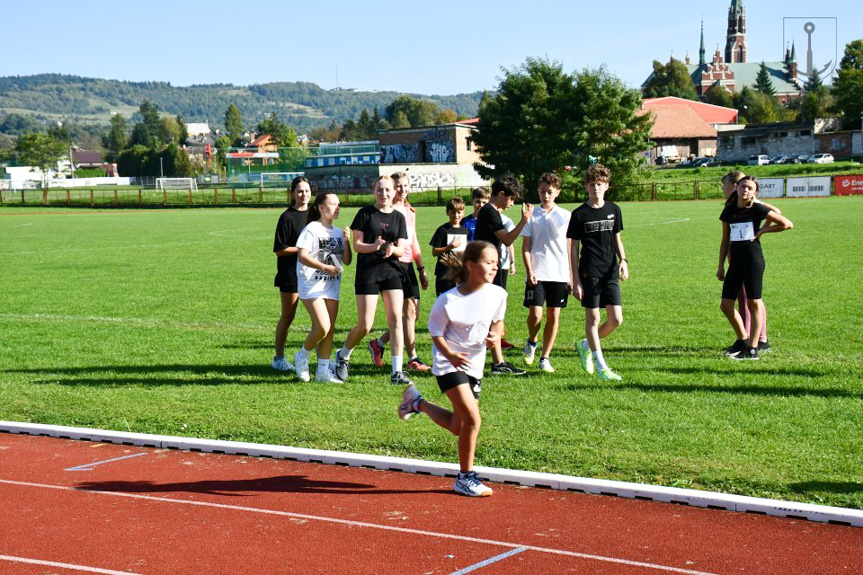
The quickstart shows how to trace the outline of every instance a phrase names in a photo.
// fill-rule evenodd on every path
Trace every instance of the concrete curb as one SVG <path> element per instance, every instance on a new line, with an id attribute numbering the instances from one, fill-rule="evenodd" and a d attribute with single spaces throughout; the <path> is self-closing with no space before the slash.
<path id="1" fill-rule="evenodd" d="M 669 487 L 486 467 L 476 467 L 475 471 L 482 478 L 492 482 L 674 503 L 706 508 L 752 513 L 834 524 L 863 527 L 863 510 L 859 510 Z M 440 476 L 455 477 L 459 470 L 457 464 L 403 458 L 239 442 L 177 437 L 51 425 L 0 421 L 0 432 L 81 440 L 166 449 L 173 449 L 270 458 Z"/>

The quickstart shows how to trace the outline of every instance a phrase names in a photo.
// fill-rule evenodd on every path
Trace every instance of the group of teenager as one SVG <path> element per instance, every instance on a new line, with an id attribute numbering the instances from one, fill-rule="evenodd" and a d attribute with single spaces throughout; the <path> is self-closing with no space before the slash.
<path id="1" fill-rule="evenodd" d="M 584 173 L 584 186 L 589 199 L 570 213 L 556 204 L 562 182 L 554 172 L 541 175 L 538 184 L 539 206 L 523 202 L 517 224 L 502 213 L 522 197 L 523 189 L 517 178 L 507 173 L 494 181 L 490 190 L 480 187 L 472 191 L 473 214 L 464 218 L 465 202 L 457 196 L 446 203 L 447 222 L 437 228 L 429 242 L 436 261 L 434 287 L 437 296 L 429 314 L 428 331 L 432 340 L 431 366 L 417 356 L 415 328 L 419 309 L 420 287 L 425 291 L 429 284 L 416 231 L 416 213 L 408 201 L 410 182 L 405 172 L 379 177 L 373 182 L 374 204 L 360 208 L 349 227 L 341 231 L 334 223 L 339 214 L 339 196 L 323 192 L 311 202 L 311 189 L 305 177 L 294 178 L 291 188 L 292 203 L 278 219 L 273 249 L 279 262 L 275 285 L 280 289 L 281 315 L 276 329 L 274 369 L 295 372 L 301 381 L 311 381 L 310 356 L 316 350 L 315 381 L 341 383 L 349 379 L 352 352 L 372 330 L 379 298 L 385 303 L 387 331 L 367 343 L 372 362 L 382 368 L 385 348 L 390 345 L 391 383 L 404 386 L 397 415 L 405 420 L 420 412 L 457 437 L 460 471 L 452 489 L 466 496 L 487 496 L 493 494 L 472 469 L 480 424 L 479 399 L 488 349 L 492 354 L 491 374 L 522 375 L 527 372 L 505 360 L 503 353 L 507 302 L 506 283 L 514 264 L 513 243 L 521 236 L 525 279 L 523 307 L 527 308 L 527 336 L 522 353 L 524 363 L 531 366 L 539 356 L 539 370 L 554 372 L 550 359 L 558 333 L 561 312 L 572 294 L 585 310 L 585 337 L 576 343 L 582 369 L 608 382 L 623 379 L 605 361 L 600 342 L 623 323 L 620 282 L 630 276 L 621 233 L 624 227 L 619 206 L 605 199 L 611 177 L 608 168 L 594 163 Z M 762 349 L 767 349 L 765 312 L 761 296 L 761 278 L 764 268 L 759 239 L 763 234 L 791 228 L 791 223 L 778 210 L 757 200 L 757 180 L 732 171 L 723 182 L 727 202 L 721 216 L 723 232 L 717 276 L 724 281 L 721 307 L 735 331 L 738 340 L 723 352 L 734 359 L 757 359 L 761 333 L 765 332 Z M 356 253 L 355 290 L 358 319 L 332 360 L 334 326 L 337 321 L 341 275 Z M 285 340 L 300 300 L 310 315 L 312 326 L 300 350 L 293 354 L 293 364 L 285 358 Z M 424 399 L 405 371 L 430 371 L 453 407 L 449 410 Z M 742 297 L 741 312 L 733 306 Z"/>

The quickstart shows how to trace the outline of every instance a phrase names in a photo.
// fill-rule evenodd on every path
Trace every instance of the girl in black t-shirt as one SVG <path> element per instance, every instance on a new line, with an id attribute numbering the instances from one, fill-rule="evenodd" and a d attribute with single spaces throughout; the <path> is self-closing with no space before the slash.
<path id="1" fill-rule="evenodd" d="M 759 238 L 764 234 L 784 231 L 793 228 L 792 222 L 766 205 L 756 202 L 758 183 L 754 177 L 746 176 L 738 183 L 736 194 L 731 196 L 720 217 L 723 224 L 723 229 L 717 278 L 723 282 L 721 309 L 737 335 L 737 342 L 726 350 L 726 355 L 735 359 L 758 359 L 758 343 L 763 320 L 762 283 L 765 264 Z M 747 336 L 743 320 L 734 305 L 740 290 L 745 286 L 751 320 L 751 328 Z M 724 263 L 729 257 L 729 267 L 726 273 Z"/>
<path id="2" fill-rule="evenodd" d="M 277 274 L 273 284 L 280 289 L 281 313 L 275 330 L 275 354 L 272 364 L 273 368 L 282 371 L 290 371 L 295 368 L 284 358 L 285 343 L 289 328 L 295 316 L 299 298 L 296 269 L 298 251 L 296 242 L 306 222 L 307 212 L 311 195 L 310 184 L 306 178 L 298 175 L 291 183 L 292 204 L 281 215 L 276 227 L 273 250 L 277 257 Z"/>
<path id="3" fill-rule="evenodd" d="M 350 330 L 343 348 L 336 353 L 336 376 L 343 381 L 348 378 L 350 354 L 370 331 L 373 325 L 379 294 L 383 300 L 386 310 L 388 328 L 391 335 L 391 351 L 393 363 L 391 382 L 397 384 L 411 384 L 403 369 L 403 308 L 402 269 L 397 260 L 403 254 L 407 240 L 407 228 L 404 216 L 393 208 L 395 189 L 393 179 L 388 176 L 379 176 L 374 183 L 375 204 L 360 209 L 350 227 L 353 232 L 353 248 L 358 257 L 355 284 L 358 318 L 357 325 Z"/>

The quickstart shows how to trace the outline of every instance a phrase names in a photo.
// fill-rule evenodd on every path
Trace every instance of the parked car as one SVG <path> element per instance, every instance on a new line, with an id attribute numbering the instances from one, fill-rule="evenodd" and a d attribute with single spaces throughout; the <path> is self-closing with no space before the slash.
<path id="1" fill-rule="evenodd" d="M 770 163 L 770 159 L 767 155 L 761 154 L 763 155 L 754 155 L 750 156 L 747 162 L 748 165 L 766 165 Z"/>
<path id="2" fill-rule="evenodd" d="M 833 163 L 835 158 L 831 154 L 827 153 L 819 153 L 821 154 L 816 154 L 812 156 L 808 159 L 808 163 L 816 163 L 820 164 Z"/>
<path id="3" fill-rule="evenodd" d="M 781 164 L 792 163 L 788 161 L 792 159 L 789 156 L 785 155 L 777 155 L 770 159 L 770 164 Z"/>
<path id="4" fill-rule="evenodd" d="M 795 157 L 793 162 L 790 163 L 795 163 L 800 164 L 805 163 L 809 160 L 809 156 L 805 154 L 802 154 Z"/>
<path id="5" fill-rule="evenodd" d="M 693 163 L 692 167 L 715 167 L 720 165 L 719 161 L 713 157 L 704 157 L 698 159 Z"/>

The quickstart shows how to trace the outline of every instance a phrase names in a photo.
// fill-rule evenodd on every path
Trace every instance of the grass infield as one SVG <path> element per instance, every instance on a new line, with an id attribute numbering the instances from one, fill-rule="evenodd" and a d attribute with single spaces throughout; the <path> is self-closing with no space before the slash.
<path id="1" fill-rule="evenodd" d="M 583 311 L 573 300 L 564 312 L 551 375 L 532 369 L 522 378 L 486 376 L 483 383 L 483 421 L 476 464 L 713 490 L 863 509 L 863 319 L 863 253 L 859 248 L 863 200 L 851 197 L 773 201 L 795 224 L 795 230 L 763 238 L 767 266 L 764 296 L 773 351 L 758 362 L 733 362 L 720 355 L 735 337 L 719 309 L 720 284 L 715 277 L 720 234 L 719 201 L 622 204 L 631 279 L 623 284 L 624 324 L 604 343 L 606 359 L 625 380 L 607 384 L 581 372 L 572 343 L 583 334 Z M 402 423 L 395 412 L 402 391 L 389 383 L 388 370 L 374 369 L 363 346 L 355 351 L 351 381 L 344 385 L 306 384 L 270 368 L 273 334 L 279 308 L 271 238 L 280 209 L 233 209 L 125 211 L 33 207 L 0 209 L 0 419 L 246 441 L 456 461 L 455 439 L 422 416 Z M 524 342 L 526 310 L 521 305 L 524 274 L 519 258 L 517 274 L 509 280 L 508 340 Z M 347 268 L 336 341 L 339 345 L 354 321 L 353 265 Z M 430 271 L 433 267 L 427 242 L 446 215 L 440 208 L 418 208 L 419 234 Z M 434 293 L 423 293 L 418 341 L 421 357 L 430 360 L 430 340 L 424 326 Z M 310 323 L 302 307 L 287 340 L 290 353 L 298 348 Z M 425 396 L 446 405 L 431 375 L 414 377 Z M 348 226 L 357 208 L 346 208 L 337 223 Z M 380 303 L 375 331 L 385 326 Z M 512 350 L 508 359 L 519 364 L 521 350 Z"/>

